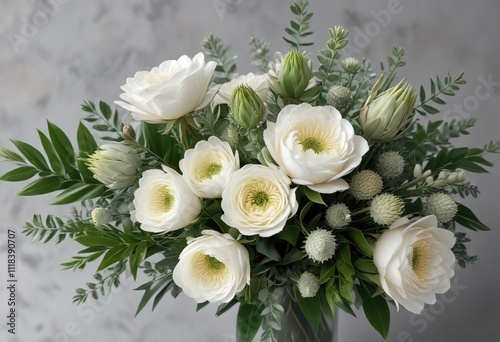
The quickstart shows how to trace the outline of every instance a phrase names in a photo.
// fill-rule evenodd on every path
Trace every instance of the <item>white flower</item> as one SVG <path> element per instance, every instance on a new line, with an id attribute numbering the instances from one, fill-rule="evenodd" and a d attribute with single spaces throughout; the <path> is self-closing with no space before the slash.
<path id="1" fill-rule="evenodd" d="M 332 232 L 325 229 L 316 229 L 310 233 L 306 239 L 304 248 L 309 258 L 318 263 L 322 263 L 330 259 L 334 256 L 337 245 L 336 239 Z"/>
<path id="2" fill-rule="evenodd" d="M 203 230 L 202 236 L 190 240 L 179 256 L 179 261 L 173 272 L 173 280 L 183 291 L 187 295 L 199 303 L 207 301 L 212 302 L 221 301 L 227 303 L 250 282 L 250 265 L 248 252 L 244 246 L 235 240 L 229 235 L 210 230 Z"/>
<path id="3" fill-rule="evenodd" d="M 223 142 L 215 136 L 211 136 L 207 141 L 201 141 L 197 143 L 194 149 L 190 149 L 185 152 L 184 157 L 179 164 L 183 178 L 194 193 L 201 198 L 220 198 L 223 190 L 226 183 L 234 172 L 239 169 L 239 162 L 238 151 L 234 155 L 228 142 Z"/>
<path id="4" fill-rule="evenodd" d="M 174 170 L 166 166 L 162 166 L 163 170 L 149 170 L 144 172 L 139 182 L 139 188 L 135 191 L 133 202 L 135 209 L 131 214 L 134 219 L 141 223 L 141 229 L 152 232 L 158 233 L 171 231 L 183 228 L 195 221 L 201 212 L 201 200 L 191 190 L 180 175 Z"/>
<path id="5" fill-rule="evenodd" d="M 100 146 L 98 150 L 87 159 L 85 161 L 90 171 L 95 175 L 93 177 L 111 189 L 120 189 L 128 187 L 135 183 L 138 170 L 141 166 L 142 162 L 137 150 L 128 145 L 117 142 L 113 142 Z"/>
<path id="6" fill-rule="evenodd" d="M 296 213 L 298 206 L 295 193 L 296 188 L 290 189 L 291 180 L 283 172 L 277 169 L 260 165 L 249 164 L 234 173 L 222 194 L 222 201 L 221 206 L 224 213 L 221 218 L 226 224 L 237 229 L 241 234 L 249 236 L 258 234 L 263 237 L 269 237 L 282 231 L 288 219 Z"/>
<path id="7" fill-rule="evenodd" d="M 450 287 L 450 280 L 454 274 L 455 257 L 451 249 L 456 241 L 453 233 L 442 228 L 437 228 L 438 223 L 435 216 L 427 216 L 411 223 L 406 217 L 397 221 L 382 234 L 375 244 L 373 258 L 380 275 L 381 286 L 387 294 L 394 299 L 398 308 L 400 304 L 410 311 L 417 314 L 421 313 L 425 304 L 435 304 L 437 294 L 445 293 Z"/>
<path id="8" fill-rule="evenodd" d="M 267 93 L 269 88 L 268 83 L 268 76 L 264 74 L 262 75 L 257 75 L 253 73 L 247 73 L 249 74 L 239 76 L 226 83 L 222 84 L 219 88 L 217 93 L 214 98 L 211 104 L 212 108 L 220 104 L 230 104 L 233 92 L 237 86 L 246 85 L 253 89 L 257 94 L 264 104 L 266 103 L 267 97 Z"/>
<path id="9" fill-rule="evenodd" d="M 297 283 L 297 287 L 300 293 L 303 298 L 310 298 L 316 296 L 317 293 L 319 289 L 318 277 L 311 273 L 306 271 L 307 272 L 302 273 Z"/>
<path id="10" fill-rule="evenodd" d="M 349 121 L 342 119 L 341 114 L 332 106 L 314 107 L 306 103 L 298 105 L 288 105 L 282 109 L 278 116 L 276 123 L 268 122 L 267 128 L 264 132 L 264 139 L 267 147 L 272 157 L 285 171 L 294 183 L 308 186 L 312 190 L 322 193 L 332 193 L 349 189 L 348 183 L 341 178 L 349 173 L 360 164 L 362 157 L 368 150 L 368 142 L 360 136 L 354 135 L 354 130 Z"/>
<path id="11" fill-rule="evenodd" d="M 202 108 L 207 105 L 212 96 L 206 92 L 217 63 L 212 61 L 205 63 L 203 53 L 199 53 L 191 59 L 187 56 L 182 56 L 177 60 L 169 60 L 162 63 L 159 67 L 155 67 L 150 71 L 138 71 L 133 78 L 128 78 L 125 85 L 120 88 L 124 91 L 119 97 L 124 101 L 116 101 L 115 103 L 132 112 L 134 120 L 141 120 L 153 123 L 162 123 L 179 118 L 197 109 Z"/>

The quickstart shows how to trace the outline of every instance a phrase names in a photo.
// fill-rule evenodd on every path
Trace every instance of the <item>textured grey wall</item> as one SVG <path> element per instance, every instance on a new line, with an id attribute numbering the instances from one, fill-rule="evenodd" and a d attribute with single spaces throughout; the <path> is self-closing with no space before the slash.
<path id="1" fill-rule="evenodd" d="M 44 128 L 46 118 L 60 125 L 73 136 L 81 113 L 79 106 L 83 99 L 114 101 L 126 77 L 183 54 L 193 55 L 200 50 L 199 41 L 211 31 L 222 37 L 240 57 L 240 72 L 250 71 L 247 43 L 250 34 L 271 41 L 273 50 L 287 50 L 281 37 L 290 17 L 288 9 L 289 1 L 237 0 L 180 1 L 140 0 L 39 0 L 5 1 L 0 2 L 0 146 L 9 146 L 9 136 L 37 144 L 34 128 Z M 106 301 L 77 308 L 71 301 L 75 288 L 92 279 L 91 267 L 82 273 L 60 272 L 59 264 L 68 260 L 78 249 L 77 244 L 45 245 L 32 244 L 20 232 L 24 222 L 33 213 L 56 213 L 64 216 L 68 207 L 47 207 L 47 198 L 15 198 L 21 184 L 2 184 L 0 188 L 0 340 L 29 342 L 72 341 L 193 341 L 234 341 L 235 310 L 220 318 L 213 317 L 214 306 L 194 314 L 195 303 L 186 298 L 164 300 L 155 313 L 143 312 L 137 319 L 133 318 L 140 296 L 129 283 Z M 310 51 L 314 53 L 323 46 L 329 26 L 343 25 L 351 30 L 350 38 L 360 50 L 353 52 L 355 56 L 366 56 L 377 65 L 395 45 L 406 47 L 408 64 L 403 73 L 414 85 L 425 84 L 436 74 L 465 70 L 468 83 L 456 98 L 449 101 L 447 118 L 463 115 L 458 109 L 460 105 L 480 120 L 471 135 L 460 140 L 468 145 L 481 146 L 489 140 L 499 138 L 500 77 L 499 66 L 500 4 L 499 0 L 439 0 L 353 0 L 325 1 L 311 0 L 316 44 Z M 500 157 L 491 156 L 496 165 L 491 174 L 470 177 L 483 192 L 477 201 L 466 201 L 493 231 L 472 234 L 471 252 L 480 254 L 480 262 L 465 270 L 458 270 L 453 291 L 443 298 L 422 317 L 413 317 L 403 310 L 394 313 L 389 341 L 428 341 L 487 342 L 500 341 L 500 307 L 498 266 L 500 234 L 497 225 Z M 6 229 L 17 229 L 18 285 L 18 327 L 16 336 L 6 334 Z M 340 342 L 381 341 L 360 313 L 358 319 L 340 315 Z M 490 88 L 480 88 L 483 80 L 495 81 Z M 4 164 L 0 164 L 2 174 L 10 168 Z"/>

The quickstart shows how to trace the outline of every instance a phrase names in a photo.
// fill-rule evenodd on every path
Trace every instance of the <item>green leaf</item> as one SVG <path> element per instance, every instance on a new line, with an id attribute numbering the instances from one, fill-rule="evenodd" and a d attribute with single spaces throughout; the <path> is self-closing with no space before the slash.
<path id="1" fill-rule="evenodd" d="M 128 248 L 121 245 L 114 247 L 107 251 L 96 271 L 100 271 L 112 265 L 126 257 L 124 252 Z"/>
<path id="2" fill-rule="evenodd" d="M 94 138 L 90 132 L 84 124 L 80 122 L 78 127 L 77 134 L 77 140 L 78 146 L 80 153 L 80 157 L 88 156 L 92 154 L 97 150 L 98 146 Z"/>
<path id="3" fill-rule="evenodd" d="M 373 247 L 367 242 L 366 238 L 362 232 L 356 229 L 354 229 L 346 233 L 348 239 L 352 241 L 356 248 L 358 248 L 361 252 L 367 256 L 372 256 L 373 254 Z"/>
<path id="4" fill-rule="evenodd" d="M 323 200 L 321 194 L 313 190 L 312 190 L 306 186 L 303 186 L 304 192 L 308 199 L 313 202 L 316 203 L 321 204 L 326 206 L 326 204 Z"/>
<path id="5" fill-rule="evenodd" d="M 363 309 L 368 320 L 371 324 L 381 335 L 385 339 L 387 339 L 390 323 L 390 314 L 387 302 L 381 295 L 374 297 L 368 291 L 365 286 L 357 286 L 358 293 L 361 295 Z"/>
<path id="6" fill-rule="evenodd" d="M 316 296 L 308 298 L 303 298 L 299 291 L 295 288 L 295 297 L 300 308 L 302 312 L 315 332 L 318 332 L 321 320 L 321 304 L 320 297 Z"/>
<path id="7" fill-rule="evenodd" d="M 85 236 L 81 236 L 76 238 L 75 240 L 81 244 L 88 247 L 101 246 L 110 247 L 114 247 L 122 243 L 122 242 L 123 241 L 97 235 L 99 236 L 93 235 L 89 235 Z"/>
<path id="8" fill-rule="evenodd" d="M 99 107 L 101 112 L 106 119 L 109 121 L 112 115 L 112 111 L 109 105 L 106 103 L 102 101 L 99 102 Z"/>
<path id="9" fill-rule="evenodd" d="M 91 199 L 102 195 L 107 189 L 104 185 L 100 184 L 94 184 L 76 183 L 67 189 L 63 191 L 49 202 L 52 205 L 56 205 L 67 204 L 88 199 Z"/>
<path id="10" fill-rule="evenodd" d="M 0 158 L 11 161 L 25 163 L 24 159 L 21 156 L 14 152 L 10 150 L 0 147 Z"/>
<path id="11" fill-rule="evenodd" d="M 487 226 L 483 224 L 469 208 L 462 204 L 457 203 L 458 207 L 458 211 L 454 218 L 454 221 L 463 226 L 472 230 L 479 231 L 486 231 L 491 230 Z"/>
<path id="12" fill-rule="evenodd" d="M 76 159 L 72 144 L 66 134 L 56 125 L 48 121 L 47 120 L 48 129 L 50 138 L 55 149 L 65 167 L 67 172 L 73 175 L 75 175 L 72 170 L 75 170 L 76 164 Z M 76 175 L 75 179 L 79 177 Z"/>
<path id="13" fill-rule="evenodd" d="M 252 341 L 260 327 L 262 322 L 262 317 L 260 313 L 260 306 L 243 302 L 240 304 L 237 316 L 236 338 L 238 342 L 252 342 Z"/>
<path id="14" fill-rule="evenodd" d="M 257 252 L 266 256 L 270 258 L 275 261 L 281 261 L 281 256 L 275 246 L 272 240 L 268 238 L 264 238 L 258 237 L 256 241 L 256 248 Z"/>
<path id="15" fill-rule="evenodd" d="M 135 280 L 137 276 L 137 272 L 139 267 L 145 259 L 147 251 L 147 246 L 148 248 L 147 242 L 143 241 L 137 247 L 134 253 L 130 258 L 129 263 L 130 261 L 130 267 L 134 280 Z"/>
<path id="16" fill-rule="evenodd" d="M 368 259 L 359 259 L 354 262 L 354 267 L 358 270 L 365 273 L 375 274 L 379 273 L 375 265 L 372 260 Z"/>
<path id="17" fill-rule="evenodd" d="M 51 176 L 47 177 L 40 178 L 31 183 L 21 190 L 18 194 L 20 196 L 31 196 L 44 194 L 59 190 L 63 184 L 61 178 L 56 176 Z"/>
<path id="18" fill-rule="evenodd" d="M 137 290 L 141 289 L 145 291 L 137 309 L 135 316 L 137 316 L 142 310 L 156 292 L 163 288 L 165 284 L 166 284 L 172 281 L 168 278 L 166 277 L 159 279 L 158 283 L 156 283 L 154 287 L 152 287 L 152 283 L 147 283 L 136 289 Z"/>
<path id="19" fill-rule="evenodd" d="M 36 175 L 38 172 L 38 170 L 30 166 L 23 166 L 18 168 L 17 168 L 6 173 L 0 177 L 0 180 L 5 181 L 13 182 L 22 181 L 29 179 Z"/>
<path id="20" fill-rule="evenodd" d="M 56 175 L 61 176 L 65 175 L 65 169 L 62 163 L 51 142 L 46 135 L 42 132 L 38 130 L 37 130 L 43 147 L 47 156 L 52 169 Z"/>
<path id="21" fill-rule="evenodd" d="M 34 166 L 39 170 L 46 171 L 50 170 L 48 165 L 45 159 L 41 153 L 37 149 L 30 145 L 21 141 L 15 140 L 11 140 L 12 142 L 18 149 L 27 159 Z"/>

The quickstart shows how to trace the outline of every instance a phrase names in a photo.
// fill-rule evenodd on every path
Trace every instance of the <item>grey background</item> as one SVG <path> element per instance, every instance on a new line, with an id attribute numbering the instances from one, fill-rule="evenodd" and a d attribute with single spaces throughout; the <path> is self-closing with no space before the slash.
<path id="1" fill-rule="evenodd" d="M 35 128 L 45 129 L 46 118 L 61 126 L 73 137 L 82 114 L 79 108 L 83 99 L 113 101 L 120 93 L 119 87 L 138 70 L 147 70 L 167 59 L 175 59 L 184 54 L 191 56 L 200 51 L 200 40 L 211 31 L 222 37 L 240 57 L 240 73 L 251 71 L 247 42 L 251 35 L 272 41 L 272 50 L 286 51 L 287 47 L 280 37 L 290 18 L 288 9 L 289 1 L 237 0 L 182 1 L 138 0 L 59 0 L 56 7 L 47 6 L 51 1 L 33 0 L 1 0 L 0 5 L 0 145 L 9 147 L 9 136 L 38 145 Z M 215 305 L 194 313 L 195 303 L 181 295 L 176 301 L 167 296 L 154 313 L 145 310 L 138 318 L 133 318 L 141 294 L 132 289 L 138 285 L 129 283 L 104 302 L 87 304 L 78 308 L 70 302 L 75 290 L 92 279 L 92 264 L 83 272 L 61 272 L 59 264 L 70 259 L 78 250 L 77 244 L 47 245 L 32 244 L 21 233 L 22 224 L 34 213 L 67 214 L 69 207 L 47 207 L 49 197 L 19 198 L 15 196 L 23 184 L 1 183 L 0 195 L 0 341 L 52 341 L 234 341 L 235 309 L 220 318 L 214 318 Z M 499 66 L 500 4 L 499 0 L 412 0 L 363 0 L 311 1 L 316 44 L 309 50 L 313 55 L 325 44 L 328 26 L 343 25 L 352 31 L 350 37 L 360 49 L 352 52 L 354 56 L 367 56 L 377 66 L 395 45 L 406 47 L 408 64 L 402 73 L 417 87 L 437 74 L 465 70 L 468 83 L 444 108 L 446 119 L 470 114 L 479 119 L 472 135 L 462 138 L 460 143 L 481 147 L 489 140 L 499 138 L 500 86 L 480 90 L 480 100 L 475 94 L 483 79 L 500 80 Z M 497 225 L 500 157 L 495 155 L 489 158 L 497 165 L 489 175 L 469 175 L 482 191 L 479 200 L 464 200 L 493 231 L 486 233 L 471 233 L 470 252 L 480 254 L 480 262 L 465 270 L 457 269 L 454 290 L 444 297 L 422 317 L 414 317 L 404 310 L 393 312 L 389 341 L 482 341 L 487 342 L 500 341 L 498 249 L 500 234 Z M 17 229 L 18 323 L 16 336 L 6 334 L 6 229 Z M 359 311 L 357 319 L 340 313 L 340 342 L 382 341 Z M 25 19 L 37 25 L 36 31 L 26 32 Z M 467 114 L 460 114 L 452 105 L 468 106 Z M 392 8 L 393 14 L 382 18 L 375 14 Z M 31 37 L 12 44 L 13 37 L 25 34 Z M 0 172 L 9 171 L 10 165 L 0 164 Z"/>

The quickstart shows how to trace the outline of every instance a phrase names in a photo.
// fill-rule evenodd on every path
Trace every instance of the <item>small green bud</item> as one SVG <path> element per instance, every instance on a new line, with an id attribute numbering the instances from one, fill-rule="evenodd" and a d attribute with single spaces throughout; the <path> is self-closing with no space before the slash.
<path id="1" fill-rule="evenodd" d="M 356 58 L 350 57 L 345 59 L 341 62 L 342 69 L 343 68 L 346 73 L 354 75 L 355 74 L 359 71 L 360 67 L 359 61 Z"/>
<path id="2" fill-rule="evenodd" d="M 285 56 L 279 70 L 278 77 L 281 87 L 282 95 L 287 98 L 299 99 L 304 93 L 312 76 L 312 64 L 310 60 L 297 50 L 290 50 Z"/>
<path id="3" fill-rule="evenodd" d="M 239 85 L 233 92 L 230 107 L 235 120 L 238 125 L 246 129 L 255 128 L 263 119 L 265 112 L 265 108 L 264 104 L 255 91 L 249 85 Z"/>

